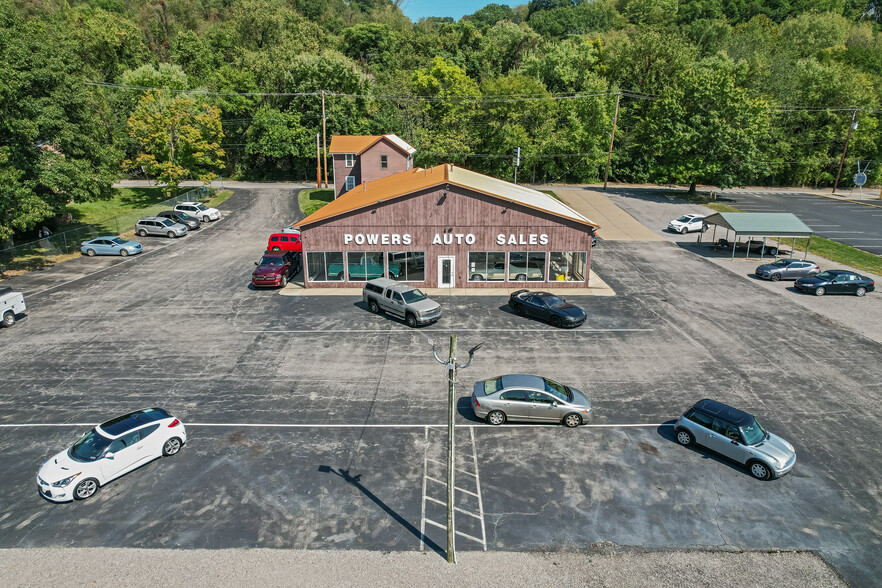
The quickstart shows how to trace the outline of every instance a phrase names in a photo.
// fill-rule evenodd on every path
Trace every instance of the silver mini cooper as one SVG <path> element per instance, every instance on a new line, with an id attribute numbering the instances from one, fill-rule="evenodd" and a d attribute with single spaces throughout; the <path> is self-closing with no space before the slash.
<path id="1" fill-rule="evenodd" d="M 783 439 L 765 431 L 758 421 L 751 415 L 713 400 L 704 399 L 697 403 L 680 417 L 675 425 L 675 433 L 677 441 L 684 446 L 699 444 L 721 455 L 746 466 L 751 474 L 756 478 L 764 480 L 782 476 L 792 469 L 796 460 L 796 454 L 792 445 Z"/>

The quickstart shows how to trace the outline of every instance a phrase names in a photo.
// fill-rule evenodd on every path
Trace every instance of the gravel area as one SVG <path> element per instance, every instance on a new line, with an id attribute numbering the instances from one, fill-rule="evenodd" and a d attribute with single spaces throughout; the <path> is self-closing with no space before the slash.
<path id="1" fill-rule="evenodd" d="M 665 585 L 731 587 L 775 586 L 779 588 L 817 588 L 846 586 L 840 577 L 815 554 L 808 552 L 722 552 L 686 551 L 666 552 L 552 553 L 461 552 L 455 566 L 432 554 L 408 552 L 385 553 L 370 551 L 206 550 L 96 549 L 20 549 L 0 551 L 0 581 L 5 586 L 56 586 L 87 585 L 117 587 L 184 585 L 195 587 L 243 584 L 261 586 L 451 586 L 596 586 L 641 587 Z"/>

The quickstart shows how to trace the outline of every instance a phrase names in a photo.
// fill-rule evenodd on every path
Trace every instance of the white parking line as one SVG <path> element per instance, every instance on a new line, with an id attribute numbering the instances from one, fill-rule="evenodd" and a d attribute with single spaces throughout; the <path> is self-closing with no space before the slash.
<path id="1" fill-rule="evenodd" d="M 186 422 L 185 427 L 224 427 L 247 428 L 285 428 L 304 429 L 313 428 L 348 429 L 371 428 L 399 428 L 403 429 L 418 428 L 446 428 L 448 424 L 372 424 L 358 423 L 344 424 L 322 423 L 210 423 Z M 501 430 L 515 428 L 553 428 L 555 425 L 543 424 L 522 424 L 508 423 L 503 427 L 487 424 L 456 424 L 455 427 L 459 429 L 472 428 L 481 428 Z M 20 423 L 10 424 L 0 424 L 0 428 L 61 427 L 94 427 L 97 423 Z M 625 424 L 594 424 L 582 425 L 577 428 L 624 428 L 647 427 L 674 426 L 672 423 L 629 423 Z"/>
<path id="2" fill-rule="evenodd" d="M 485 328 L 465 329 L 458 328 L 440 329 L 421 329 L 417 331 L 401 328 L 403 329 L 336 329 L 332 330 L 326 329 L 282 330 L 246 330 L 241 333 L 254 334 L 326 334 L 351 333 L 402 334 L 430 332 L 439 332 L 448 333 L 452 330 L 467 332 L 487 332 L 520 333 L 540 332 L 545 333 L 558 333 L 560 330 L 550 328 L 542 329 L 489 329 Z M 597 329 L 583 328 L 578 328 L 566 332 L 574 333 L 654 332 L 654 329 L 626 328 Z"/>
<path id="3" fill-rule="evenodd" d="M 470 432 L 475 472 L 475 477 L 477 493 L 479 512 L 481 524 L 482 540 L 483 551 L 487 551 L 486 535 L 484 515 L 480 479 L 478 473 L 478 464 L 476 452 L 476 445 L 474 432 L 474 428 L 470 428 Z"/>

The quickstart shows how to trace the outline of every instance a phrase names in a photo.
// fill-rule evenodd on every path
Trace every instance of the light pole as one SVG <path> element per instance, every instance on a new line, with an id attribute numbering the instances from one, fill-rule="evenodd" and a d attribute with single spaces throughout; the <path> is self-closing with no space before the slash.
<path id="1" fill-rule="evenodd" d="M 433 346 L 433 354 L 436 360 L 447 367 L 448 371 L 448 436 L 447 459 L 447 548 L 446 553 L 448 563 L 456 563 L 455 550 L 455 531 L 454 508 L 455 499 L 454 488 L 454 451 L 455 447 L 454 434 L 455 387 L 457 370 L 467 368 L 471 364 L 474 354 L 484 343 L 480 343 L 468 351 L 469 359 L 465 365 L 456 364 L 456 356 L 457 336 L 451 334 L 448 361 L 439 358 Z"/>
<path id="2" fill-rule="evenodd" d="M 831 194 L 835 194 L 838 184 L 846 155 L 847 150 L 850 137 L 852 131 L 856 129 L 858 125 L 855 121 L 857 110 L 853 110 L 853 114 L 850 126 L 849 127 L 844 148 L 839 167 L 833 189 Z"/>

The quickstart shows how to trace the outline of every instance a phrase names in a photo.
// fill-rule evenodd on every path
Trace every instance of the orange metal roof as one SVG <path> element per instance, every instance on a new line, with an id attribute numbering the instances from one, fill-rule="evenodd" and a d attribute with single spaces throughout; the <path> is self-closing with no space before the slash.
<path id="1" fill-rule="evenodd" d="M 563 203 L 544 193 L 448 164 L 443 164 L 428 169 L 418 168 L 405 171 L 354 187 L 295 225 L 299 227 L 368 207 L 444 183 L 456 185 L 510 202 L 516 202 L 524 206 L 582 223 L 597 229 L 599 226 Z"/>
<path id="2" fill-rule="evenodd" d="M 385 138 L 399 148 L 411 155 L 416 150 L 397 136 L 393 134 L 388 135 L 372 136 L 352 136 L 336 135 L 332 136 L 331 144 L 328 150 L 330 154 L 341 153 L 347 153 L 360 154 L 369 148 L 381 139 Z"/>

